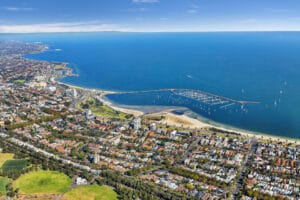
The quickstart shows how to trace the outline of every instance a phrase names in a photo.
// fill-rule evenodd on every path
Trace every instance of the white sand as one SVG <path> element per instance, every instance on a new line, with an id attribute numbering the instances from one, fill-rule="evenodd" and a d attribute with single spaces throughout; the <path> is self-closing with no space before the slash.
<path id="1" fill-rule="evenodd" d="M 286 138 L 278 136 L 269 135 L 261 133 L 248 132 L 243 130 L 236 130 L 233 128 L 228 128 L 216 125 L 213 125 L 202 121 L 198 119 L 195 119 L 186 115 L 177 115 L 170 112 L 173 110 L 167 110 L 167 111 L 156 113 L 150 114 L 147 116 L 162 116 L 166 117 L 162 120 L 160 122 L 167 125 L 179 127 L 189 128 L 194 129 L 211 128 L 215 128 L 221 130 L 223 130 L 229 132 L 234 132 L 246 137 L 250 138 L 254 138 L 258 140 L 271 141 L 275 142 L 292 143 L 299 145 L 300 145 L 300 140 L 291 138 Z"/>
<path id="2" fill-rule="evenodd" d="M 190 117 L 186 115 L 178 115 L 171 113 L 171 109 L 167 111 L 151 114 L 147 115 L 150 116 L 162 116 L 165 118 L 160 121 L 160 122 L 164 124 L 172 126 L 188 128 L 192 129 L 199 128 L 199 129 L 207 127 L 212 127 L 212 126 L 206 123 L 196 119 Z"/>
<path id="3" fill-rule="evenodd" d="M 138 110 L 126 108 L 118 107 L 112 104 L 111 102 L 104 98 L 104 96 L 108 94 L 112 94 L 112 92 L 108 92 L 106 91 L 104 92 L 100 95 L 99 100 L 105 105 L 110 107 L 115 110 L 129 114 L 131 114 L 135 116 L 136 117 L 138 117 L 144 115 L 144 112 Z"/>
<path id="4" fill-rule="evenodd" d="M 284 142 L 284 143 L 288 142 L 300 145 L 300 140 L 291 138 L 287 138 L 259 133 L 254 133 L 241 130 L 237 130 L 216 125 L 209 124 L 198 119 L 195 119 L 186 115 L 177 115 L 170 112 L 173 110 L 167 110 L 167 111 L 150 114 L 148 115 L 160 116 L 164 116 L 165 118 L 159 122 L 172 126 L 181 127 L 195 129 L 200 129 L 209 127 L 213 127 L 225 131 L 238 133 L 246 137 L 253 138 L 260 140 L 268 140 L 276 142 Z M 75 89 L 86 90 L 92 92 L 96 92 L 101 93 L 99 97 L 103 104 L 108 106 L 118 111 L 133 115 L 137 117 L 145 115 L 145 113 L 139 110 L 119 107 L 107 100 L 104 96 L 108 94 L 113 94 L 118 92 L 102 90 L 85 88 L 67 84 L 59 82 L 53 78 L 51 80 Z"/>

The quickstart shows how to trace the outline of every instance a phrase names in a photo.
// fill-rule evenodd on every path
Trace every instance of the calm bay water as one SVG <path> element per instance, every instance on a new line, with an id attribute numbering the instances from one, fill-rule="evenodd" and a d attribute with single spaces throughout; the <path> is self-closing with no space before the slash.
<path id="1" fill-rule="evenodd" d="M 30 58 L 52 61 L 59 61 L 68 62 L 80 76 L 63 78 L 63 82 L 85 87 L 124 91 L 142 90 L 168 88 L 178 88 L 197 89 L 239 100 L 252 100 L 262 102 L 257 105 L 246 105 L 243 109 L 238 106 L 233 106 L 228 109 L 212 108 L 189 99 L 176 97 L 164 92 L 158 93 L 111 95 L 107 97 L 118 104 L 135 105 L 157 105 L 186 107 L 211 120 L 244 129 L 277 135 L 300 138 L 300 32 L 274 32 L 272 33 L 96 33 L 0 35 L 0 39 L 11 39 L 44 43 L 49 45 L 50 51 L 40 54 L 26 56 Z"/>

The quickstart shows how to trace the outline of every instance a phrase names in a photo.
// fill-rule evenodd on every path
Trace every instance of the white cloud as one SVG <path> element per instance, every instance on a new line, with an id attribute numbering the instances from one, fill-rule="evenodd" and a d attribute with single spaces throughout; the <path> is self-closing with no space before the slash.
<path id="1" fill-rule="evenodd" d="M 162 21 L 166 21 L 170 18 L 164 17 L 158 18 Z"/>
<path id="2" fill-rule="evenodd" d="M 184 24 L 180 25 L 168 23 L 167 27 L 163 25 L 158 26 L 154 26 L 150 24 L 145 23 L 125 24 L 121 25 L 115 24 L 110 24 L 104 23 L 100 21 L 83 21 L 67 23 L 56 23 L 34 24 L 22 24 L 24 25 L 2 24 L 6 22 L 0 20 L 0 33 L 42 33 L 65 32 L 95 32 L 110 31 L 133 32 L 207 32 L 230 31 L 289 31 L 287 30 L 300 31 L 299 21 L 295 19 L 291 20 L 291 24 L 284 24 L 284 21 L 261 21 L 254 18 L 245 19 L 241 20 L 222 22 L 215 22 L 204 24 Z M 143 22 L 143 18 L 135 18 L 136 22 Z M 166 18 L 160 18 L 160 20 L 169 20 Z"/>
<path id="3" fill-rule="evenodd" d="M 189 4 L 189 7 L 194 9 L 198 9 L 200 7 L 196 4 Z"/>
<path id="4" fill-rule="evenodd" d="M 120 26 L 113 24 L 108 24 L 100 23 L 96 21 L 91 21 L 87 22 L 83 22 L 61 23 L 56 23 L 40 24 L 36 24 L 14 25 L 0 25 L 0 33 L 44 33 L 63 32 L 90 32 L 111 31 L 131 31 L 129 28 Z"/>
<path id="5" fill-rule="evenodd" d="M 249 19 L 240 20 L 240 23 L 243 24 L 251 24 L 259 22 L 259 20 L 255 18 L 247 18 Z"/>
<path id="6" fill-rule="evenodd" d="M 195 14 L 199 12 L 199 8 L 201 8 L 196 4 L 189 4 L 188 7 L 189 7 L 186 12 L 189 14 Z"/>
<path id="7" fill-rule="evenodd" d="M 295 11 L 292 9 L 278 8 L 269 8 L 265 10 L 268 12 L 278 14 L 292 13 Z"/>
<path id="8" fill-rule="evenodd" d="M 132 0 L 133 3 L 157 3 L 161 1 L 158 0 Z"/>
<path id="9" fill-rule="evenodd" d="M 130 8 L 125 11 L 132 12 L 145 12 L 149 10 L 150 9 L 146 8 L 140 7 L 142 8 Z"/>
<path id="10" fill-rule="evenodd" d="M 187 12 L 189 14 L 194 14 L 198 13 L 198 10 L 194 9 L 188 9 Z"/>
<path id="11" fill-rule="evenodd" d="M 19 11 L 33 11 L 34 9 L 30 7 L 2 7 L 3 10 L 16 12 Z"/>

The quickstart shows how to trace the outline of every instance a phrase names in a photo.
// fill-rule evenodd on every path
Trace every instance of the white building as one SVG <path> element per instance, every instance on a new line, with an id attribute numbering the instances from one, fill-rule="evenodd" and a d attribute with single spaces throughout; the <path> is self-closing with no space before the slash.
<path id="1" fill-rule="evenodd" d="M 66 95 L 76 98 L 78 97 L 78 93 L 76 89 L 72 88 L 74 89 L 67 89 L 65 93 L 66 93 Z"/>
<path id="2" fill-rule="evenodd" d="M 48 86 L 48 91 L 51 92 L 55 92 L 56 91 L 56 87 L 52 86 L 50 86 L 49 88 Z"/>
<path id="3" fill-rule="evenodd" d="M 73 97 L 76 98 L 78 97 L 78 93 L 76 89 L 73 89 Z"/>
<path id="4" fill-rule="evenodd" d="M 150 126 L 150 130 L 156 131 L 157 128 L 156 123 L 151 123 Z"/>
<path id="5" fill-rule="evenodd" d="M 141 118 L 138 118 L 134 119 L 134 129 L 137 130 L 141 128 Z"/>
<path id="6" fill-rule="evenodd" d="M 77 177 L 75 181 L 76 185 L 87 185 L 87 183 L 88 183 L 86 179 L 79 177 L 78 178 Z"/>
<path id="7" fill-rule="evenodd" d="M 95 119 L 95 117 L 90 109 L 87 109 L 85 113 L 85 115 L 87 120 L 91 120 Z"/>
<path id="8" fill-rule="evenodd" d="M 94 157 L 94 163 L 96 164 L 100 161 L 100 157 L 99 154 L 95 154 Z"/>

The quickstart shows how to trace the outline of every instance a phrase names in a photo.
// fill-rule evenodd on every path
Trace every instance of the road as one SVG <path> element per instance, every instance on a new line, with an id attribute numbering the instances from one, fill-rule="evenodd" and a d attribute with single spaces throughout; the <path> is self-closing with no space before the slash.
<path id="1" fill-rule="evenodd" d="M 9 135 L 0 132 L 0 136 L 1 138 L 5 138 L 11 142 L 17 145 L 22 147 L 26 147 L 31 150 L 38 153 L 42 154 L 47 157 L 50 158 L 52 158 L 65 164 L 69 164 L 75 167 L 80 169 L 85 170 L 95 175 L 100 175 L 101 171 L 102 170 L 98 170 L 92 169 L 88 166 L 79 164 L 74 162 L 73 161 L 61 158 L 56 155 L 53 154 L 45 151 L 30 144 L 14 138 L 10 138 Z"/>
<path id="2" fill-rule="evenodd" d="M 193 148 L 194 147 L 198 145 L 200 141 L 201 137 L 198 136 L 197 140 L 195 141 L 191 144 L 189 146 L 183 158 L 183 162 L 187 159 L 192 152 Z"/>
<path id="3" fill-rule="evenodd" d="M 246 156 L 244 164 L 241 168 L 240 175 L 237 180 L 237 184 L 235 189 L 233 195 L 232 199 L 237 199 L 240 190 L 241 192 L 243 185 L 243 180 L 246 175 L 247 175 L 246 172 L 250 164 L 254 153 L 256 148 L 257 142 L 257 140 L 252 138 L 250 146 L 250 150 L 248 154 Z"/>
<path id="4" fill-rule="evenodd" d="M 84 94 L 80 94 L 80 97 L 76 98 L 74 98 L 70 106 L 70 107 L 75 108 L 76 108 L 76 104 L 79 102 L 81 102 L 88 98 L 89 95 L 91 95 L 91 93 L 87 91 L 84 91 L 80 92 Z"/>

